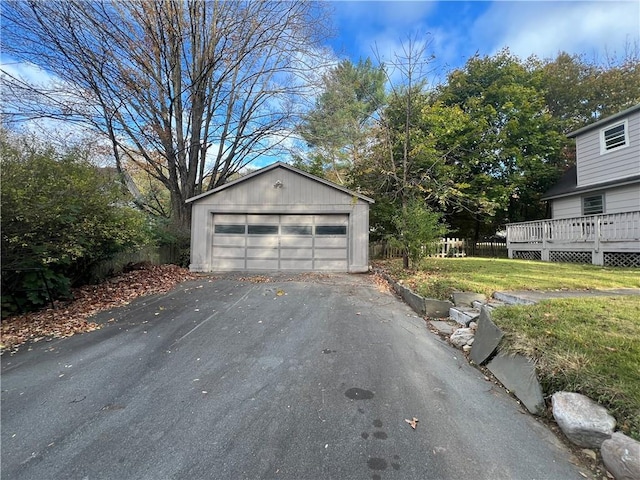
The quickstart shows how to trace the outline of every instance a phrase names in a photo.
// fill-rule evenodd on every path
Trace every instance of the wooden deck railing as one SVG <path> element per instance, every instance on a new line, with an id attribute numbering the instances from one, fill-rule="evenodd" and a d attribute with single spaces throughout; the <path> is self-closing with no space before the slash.
<path id="1" fill-rule="evenodd" d="M 623 213 L 596 215 L 562 219 L 546 220 L 513 224 L 507 225 L 507 244 L 518 243 L 542 243 L 543 241 L 568 242 L 622 241 L 636 240 L 640 239 L 640 211 Z"/>
<path id="2" fill-rule="evenodd" d="M 507 245 L 511 259 L 514 251 L 540 251 L 542 260 L 549 260 L 549 251 L 592 251 L 594 255 L 594 263 L 601 264 L 599 259 L 603 248 L 612 251 L 640 252 L 640 211 L 633 211 L 624 213 L 595 215 L 561 219 L 554 219 L 511 224 L 507 224 Z"/>

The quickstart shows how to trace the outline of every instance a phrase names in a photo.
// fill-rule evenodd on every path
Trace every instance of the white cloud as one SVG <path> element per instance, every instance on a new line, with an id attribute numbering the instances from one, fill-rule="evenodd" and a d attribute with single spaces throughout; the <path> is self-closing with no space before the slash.
<path id="1" fill-rule="evenodd" d="M 553 58 L 561 51 L 585 54 L 589 56 L 602 55 L 605 50 L 622 53 L 626 44 L 636 42 L 640 36 L 640 2 L 620 1 L 578 2 L 519 2 L 495 2 L 474 24 L 472 36 L 478 44 L 490 44 L 491 55 L 504 47 L 509 47 L 510 51 L 520 57 L 525 58 L 533 54 L 542 58 Z"/>
<path id="2" fill-rule="evenodd" d="M 51 74 L 34 64 L 26 62 L 16 62 L 6 58 L 5 56 L 0 59 L 0 75 L 7 74 L 11 76 L 22 80 L 32 85 L 47 86 L 51 85 L 59 81 L 57 77 Z"/>
<path id="3" fill-rule="evenodd" d="M 358 55 L 363 58 L 374 56 L 374 46 L 377 44 L 379 50 L 387 59 L 394 49 L 381 48 L 389 43 L 398 45 L 402 41 L 418 32 L 426 32 L 424 21 L 436 6 L 436 2 L 400 1 L 387 1 L 344 2 L 334 1 L 334 7 L 339 21 L 337 26 L 340 30 L 340 34 L 345 36 L 345 48 L 355 44 Z"/>

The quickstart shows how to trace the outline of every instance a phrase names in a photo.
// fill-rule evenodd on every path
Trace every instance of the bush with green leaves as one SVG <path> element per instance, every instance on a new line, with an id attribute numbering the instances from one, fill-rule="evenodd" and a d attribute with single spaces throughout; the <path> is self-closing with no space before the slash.
<path id="1" fill-rule="evenodd" d="M 430 253 L 427 249 L 436 240 L 447 234 L 447 227 L 442 222 L 442 215 L 432 210 L 422 202 L 416 199 L 410 200 L 405 208 L 400 210 L 393 218 L 393 222 L 397 233 L 390 238 L 390 245 L 394 246 L 403 250 L 403 251 L 414 266 L 420 259 Z"/>
<path id="2" fill-rule="evenodd" d="M 149 241 L 148 227 L 145 215 L 130 206 L 113 170 L 98 168 L 89 162 L 85 153 L 78 151 L 61 153 L 50 147 L 38 147 L 33 142 L 11 139 L 2 131 L 0 136 L 1 172 L 1 238 L 3 285 L 3 314 L 9 309 L 38 307 L 46 303 L 49 297 L 44 281 L 55 299 L 68 295 L 72 286 L 86 281 L 89 269 L 98 262 L 109 258 L 116 253 L 141 246 Z"/>

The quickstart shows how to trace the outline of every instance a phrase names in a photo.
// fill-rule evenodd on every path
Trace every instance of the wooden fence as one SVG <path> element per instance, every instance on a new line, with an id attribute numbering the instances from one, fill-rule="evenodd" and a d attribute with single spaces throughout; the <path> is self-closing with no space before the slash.
<path id="1" fill-rule="evenodd" d="M 182 260 L 180 248 L 176 245 L 171 244 L 160 246 L 147 246 L 132 252 L 122 252 L 115 255 L 111 258 L 100 263 L 92 267 L 90 275 L 91 280 L 95 282 L 101 281 L 110 276 L 122 272 L 124 268 L 131 264 L 142 263 L 149 263 L 154 265 L 171 264 L 180 264 Z"/>
<path id="2" fill-rule="evenodd" d="M 503 242 L 475 242 L 463 239 L 455 238 L 443 238 L 439 241 L 424 247 L 425 257 L 456 258 L 471 256 L 472 257 L 502 257 L 506 258 L 508 255 L 507 245 Z M 369 255 L 371 259 L 384 259 L 402 257 L 402 250 L 396 247 L 392 247 L 384 242 L 376 242 L 369 245 Z"/>

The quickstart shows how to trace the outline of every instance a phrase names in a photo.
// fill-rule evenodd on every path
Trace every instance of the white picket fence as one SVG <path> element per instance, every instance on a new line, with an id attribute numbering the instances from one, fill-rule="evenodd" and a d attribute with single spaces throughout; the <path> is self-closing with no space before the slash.
<path id="1" fill-rule="evenodd" d="M 424 252 L 426 257 L 456 258 L 472 256 L 507 257 L 507 248 L 506 243 L 496 242 L 474 242 L 458 238 L 443 238 L 439 241 L 424 247 Z M 396 258 L 402 256 L 402 250 L 398 248 L 390 246 L 382 242 L 378 242 L 370 244 L 370 258 L 374 259 L 379 258 Z"/>

